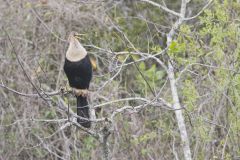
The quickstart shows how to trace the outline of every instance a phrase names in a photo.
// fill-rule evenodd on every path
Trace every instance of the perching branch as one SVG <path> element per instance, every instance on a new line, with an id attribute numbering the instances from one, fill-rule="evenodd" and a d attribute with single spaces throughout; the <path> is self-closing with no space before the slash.
<path id="1" fill-rule="evenodd" d="M 40 97 L 40 95 L 44 96 L 45 98 L 45 99 L 49 100 L 49 97 L 54 96 L 60 95 L 62 91 L 60 90 L 55 91 L 51 92 L 47 92 L 43 91 L 39 92 L 41 94 L 39 95 L 40 94 L 28 93 L 23 93 L 13 89 L 5 85 L 1 79 L 0 87 L 1 87 L 9 91 L 21 96 L 28 97 Z M 68 94 L 71 92 L 69 91 L 64 91 L 63 95 L 64 94 Z"/>

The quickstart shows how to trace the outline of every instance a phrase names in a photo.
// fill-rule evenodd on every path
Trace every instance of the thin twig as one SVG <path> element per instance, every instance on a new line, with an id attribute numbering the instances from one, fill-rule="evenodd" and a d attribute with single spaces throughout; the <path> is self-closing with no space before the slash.
<path id="1" fill-rule="evenodd" d="M 145 2 L 157 7 L 162 9 L 167 12 L 179 17 L 183 16 L 181 14 L 169 9 L 170 8 L 168 8 L 157 3 L 149 0 L 142 0 L 140 1 Z"/>
<path id="2" fill-rule="evenodd" d="M 44 100 L 47 102 L 48 102 L 46 98 L 41 95 L 38 89 L 32 81 L 31 79 L 25 70 L 19 58 L 15 48 L 11 39 L 8 33 L 4 28 L 3 26 L 2 29 L 6 34 L 12 47 L 13 53 L 14 53 L 19 64 L 24 74 L 30 83 L 36 91 L 39 96 Z"/>
<path id="3" fill-rule="evenodd" d="M 42 19 L 36 10 L 32 7 L 30 8 L 32 12 L 32 14 L 33 12 L 36 17 L 43 25 L 54 37 L 64 42 L 68 42 L 64 39 L 63 39 L 55 34 L 47 25 Z"/>
<path id="4" fill-rule="evenodd" d="M 207 4 L 200 10 L 202 11 L 200 11 L 194 16 L 186 18 L 183 18 L 184 22 L 185 21 L 191 20 L 196 18 L 203 13 L 206 8 L 213 2 L 213 0 L 209 0 Z"/>
<path id="5" fill-rule="evenodd" d="M 156 96 L 156 95 L 153 90 L 149 83 L 141 71 L 133 58 L 131 54 L 130 55 L 130 56 L 132 60 L 134 63 L 134 65 L 140 74 L 143 79 L 147 84 L 147 85 L 149 88 L 154 97 Z"/>

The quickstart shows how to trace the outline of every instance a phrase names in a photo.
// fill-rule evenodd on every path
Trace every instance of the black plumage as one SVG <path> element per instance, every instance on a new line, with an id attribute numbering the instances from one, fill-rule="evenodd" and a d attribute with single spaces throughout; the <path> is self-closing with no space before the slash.
<path id="1" fill-rule="evenodd" d="M 82 60 L 74 62 L 69 61 L 67 58 L 65 59 L 64 70 L 68 78 L 70 86 L 71 87 L 78 89 L 88 89 L 89 87 L 90 82 L 92 77 L 92 68 L 90 60 L 88 55 L 82 59 Z"/>
<path id="2" fill-rule="evenodd" d="M 92 76 L 92 68 L 90 60 L 88 55 L 87 54 L 85 49 L 83 48 L 79 42 L 74 36 L 76 34 L 75 32 L 70 34 L 70 41 L 69 39 L 70 44 L 67 52 L 65 61 L 64 66 L 64 70 L 69 82 L 70 87 L 71 87 L 78 90 L 88 90 L 89 86 Z M 79 94 L 76 94 L 77 102 L 77 115 L 85 118 L 89 118 L 89 108 L 87 99 L 86 95 L 82 94 L 78 95 Z M 90 128 L 91 125 L 89 121 L 78 118 L 78 120 L 77 118 L 78 123 L 87 128 Z M 76 57 L 76 62 L 75 60 Z"/>

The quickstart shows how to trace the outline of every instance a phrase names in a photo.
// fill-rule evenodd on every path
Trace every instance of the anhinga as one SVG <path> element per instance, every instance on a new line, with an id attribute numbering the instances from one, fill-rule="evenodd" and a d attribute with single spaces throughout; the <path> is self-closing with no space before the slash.
<path id="1" fill-rule="evenodd" d="M 89 118 L 89 108 L 87 100 L 87 96 L 88 92 L 89 84 L 91 80 L 92 76 L 92 68 L 90 60 L 86 50 L 85 49 L 77 39 L 80 34 L 76 32 L 71 32 L 68 39 L 69 43 L 69 46 L 66 55 L 64 67 L 64 70 L 67 76 L 70 86 L 71 87 L 72 87 L 77 99 L 77 115 L 85 118 Z M 90 128 L 91 124 L 90 121 L 85 120 L 78 118 L 77 117 L 77 122 L 83 126 L 83 127 Z"/>

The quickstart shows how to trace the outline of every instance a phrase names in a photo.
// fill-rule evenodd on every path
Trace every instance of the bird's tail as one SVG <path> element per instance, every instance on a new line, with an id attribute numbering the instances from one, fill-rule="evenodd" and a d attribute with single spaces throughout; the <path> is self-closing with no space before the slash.
<path id="1" fill-rule="evenodd" d="M 89 108 L 87 100 L 87 97 L 79 96 L 77 96 L 77 115 L 84 118 L 88 118 L 88 120 L 90 116 L 89 115 Z M 81 118 L 77 118 L 77 122 L 81 125 L 86 128 L 90 128 L 91 124 L 90 121 L 79 119 Z"/>

